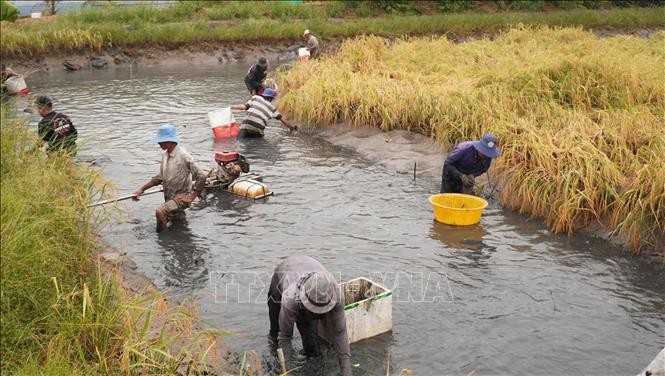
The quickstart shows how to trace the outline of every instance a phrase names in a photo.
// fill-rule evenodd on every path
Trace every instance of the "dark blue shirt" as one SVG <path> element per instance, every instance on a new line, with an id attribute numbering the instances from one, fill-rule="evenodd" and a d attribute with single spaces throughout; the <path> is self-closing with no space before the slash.
<path id="1" fill-rule="evenodd" d="M 478 152 L 473 145 L 473 141 L 468 141 L 458 144 L 445 160 L 444 165 L 444 174 L 446 178 L 457 178 L 456 170 L 465 175 L 470 174 L 474 176 L 478 176 L 484 173 L 489 169 L 491 162 L 490 158 L 486 157 L 482 160 L 480 160 Z"/>

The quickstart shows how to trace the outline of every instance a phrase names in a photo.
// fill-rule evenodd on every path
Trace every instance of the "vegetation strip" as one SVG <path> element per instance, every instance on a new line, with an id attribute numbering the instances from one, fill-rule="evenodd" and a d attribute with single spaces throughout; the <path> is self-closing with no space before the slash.
<path id="1" fill-rule="evenodd" d="M 280 76 L 280 109 L 313 127 L 343 122 L 356 126 L 371 125 L 385 130 L 402 129 L 422 133 L 441 143 L 452 145 L 462 140 L 476 139 L 487 130 L 499 136 L 502 153 L 494 168 L 504 185 L 501 195 L 502 202 L 523 212 L 543 217 L 555 232 L 570 233 L 593 222 L 600 222 L 626 238 L 627 243 L 636 254 L 645 248 L 662 248 L 665 224 L 665 137 L 661 129 L 665 121 L 665 77 L 661 74 L 665 61 L 665 32 L 660 31 L 652 39 L 623 36 L 600 38 L 579 28 L 520 27 L 499 34 L 494 41 L 485 39 L 456 44 L 443 38 L 414 38 L 394 41 L 372 36 L 345 41 L 336 55 L 294 66 Z"/>
<path id="2" fill-rule="evenodd" d="M 192 360 L 191 370 L 204 368 L 215 350 L 217 332 L 195 330 L 196 314 L 186 307 L 170 307 L 159 293 L 131 296 L 121 287 L 112 273 L 104 274 L 96 261 L 98 250 L 98 231 L 105 218 L 87 207 L 91 197 L 102 195 L 108 188 L 98 171 L 75 163 L 66 155 L 52 155 L 47 159 L 40 147 L 41 143 L 24 122 L 12 118 L 4 104 L 1 115 L 1 229 L 2 249 L 0 302 L 2 334 L 0 338 L 1 369 L 2 374 L 55 374 L 62 375 L 85 374 L 175 374 L 182 360 Z"/>
<path id="3" fill-rule="evenodd" d="M 398 37 L 404 35 L 424 35 L 450 33 L 494 33 L 518 24 L 533 25 L 567 26 L 582 25 L 588 28 L 607 27 L 617 28 L 654 27 L 665 26 L 665 8 L 637 8 L 602 10 L 581 9 L 540 13 L 528 12 L 439 14 L 415 16 L 399 16 L 385 15 L 381 17 L 341 19 L 319 18 L 318 12 L 290 13 L 284 10 L 278 18 L 243 18 L 241 9 L 229 13 L 229 7 L 201 2 L 182 2 L 171 8 L 161 9 L 140 6 L 132 7 L 110 7 L 103 10 L 87 10 L 80 13 L 49 17 L 42 20 L 25 20 L 12 24 L 3 21 L 0 39 L 3 57 L 39 56 L 47 54 L 67 52 L 100 52 L 106 48 L 157 45 L 170 47 L 189 46 L 193 43 L 219 42 L 288 41 L 298 40 L 303 30 L 309 28 L 322 37 L 325 49 L 325 39 L 353 37 L 362 34 L 373 34 L 388 37 Z M 267 10 L 264 14 L 274 14 L 276 9 L 302 9 L 288 4 L 276 5 L 272 2 L 250 4 L 255 8 Z M 290 14 L 307 18 L 288 18 Z M 233 13 L 242 15 L 227 20 Z"/>

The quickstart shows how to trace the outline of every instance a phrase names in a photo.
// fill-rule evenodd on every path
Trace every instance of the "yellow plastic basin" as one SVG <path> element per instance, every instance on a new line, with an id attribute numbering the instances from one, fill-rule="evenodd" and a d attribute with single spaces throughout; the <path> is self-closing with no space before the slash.
<path id="1" fill-rule="evenodd" d="M 433 208 L 435 221 L 451 225 L 471 225 L 479 222 L 483 211 L 488 204 L 486 200 L 475 196 L 463 194 L 451 193 L 444 193 L 430 196 L 429 200 Z"/>

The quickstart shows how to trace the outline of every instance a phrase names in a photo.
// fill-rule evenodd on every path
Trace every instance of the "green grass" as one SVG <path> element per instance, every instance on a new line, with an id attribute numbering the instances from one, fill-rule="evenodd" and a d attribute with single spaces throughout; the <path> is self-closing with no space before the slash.
<path id="1" fill-rule="evenodd" d="M 216 42 L 251 41 L 271 42 L 300 40 L 303 29 L 310 29 L 324 41 L 329 39 L 351 37 L 362 34 L 373 34 L 392 38 L 405 35 L 424 35 L 448 33 L 494 33 L 518 24 L 531 25 L 567 26 L 579 25 L 588 28 L 606 27 L 625 28 L 665 26 L 665 7 L 600 10 L 578 9 L 567 11 L 435 14 L 415 16 L 395 16 L 384 13 L 379 17 L 342 19 L 330 20 L 330 14 L 347 14 L 341 7 L 346 3 L 307 3 L 303 6 L 294 6 L 284 2 L 232 3 L 223 6 L 205 3 L 184 2 L 170 8 L 160 9 L 139 6 L 131 7 L 112 7 L 102 10 L 90 10 L 75 14 L 69 14 L 39 21 L 27 20 L 13 24 L 3 22 L 0 46 L 4 57 L 38 56 L 56 51 L 100 51 L 106 48 L 154 45 L 177 47 L 199 42 Z M 362 9 L 363 3 L 352 9 Z"/>
<path id="2" fill-rule="evenodd" d="M 651 38 L 624 36 L 601 38 L 579 28 L 521 27 L 497 34 L 495 40 L 483 39 L 456 44 L 444 38 L 409 38 L 390 41 L 372 35 L 346 40 L 336 54 L 305 64 L 296 64 L 280 73 L 280 109 L 310 127 L 345 122 L 353 126 L 370 125 L 384 130 L 403 129 L 424 134 L 446 145 L 477 138 L 488 130 L 499 137 L 503 155 L 492 165 L 503 184 L 502 203 L 523 212 L 544 218 L 553 231 L 571 233 L 593 222 L 600 222 L 624 237 L 628 246 L 637 254 L 644 248 L 655 248 L 659 238 L 665 239 L 665 145 L 665 76 L 661 73 L 665 62 L 665 32 L 660 31 Z"/>
<path id="3" fill-rule="evenodd" d="M 131 297 L 121 288 L 112 275 L 104 277 L 97 262 L 98 231 L 105 218 L 86 206 L 92 197 L 103 196 L 108 187 L 97 171 L 74 163 L 67 155 L 53 155 L 47 159 L 38 146 L 42 143 L 23 121 L 12 118 L 7 108 L 3 104 L 1 116 L 1 240 L 2 244 L 0 304 L 1 318 L 0 352 L 2 356 L 0 370 L 4 374 L 33 375 L 112 374 L 128 374 L 132 373 L 173 374 L 180 360 L 187 356 L 196 363 L 205 357 L 204 352 L 191 350 L 206 348 L 214 333 L 192 331 L 196 317 L 185 310 L 167 313 L 160 294 Z M 173 341 L 183 336 L 191 339 L 188 347 L 172 348 Z M 166 330 L 170 325 L 181 329 Z M 161 322 L 155 317 L 164 317 Z"/>

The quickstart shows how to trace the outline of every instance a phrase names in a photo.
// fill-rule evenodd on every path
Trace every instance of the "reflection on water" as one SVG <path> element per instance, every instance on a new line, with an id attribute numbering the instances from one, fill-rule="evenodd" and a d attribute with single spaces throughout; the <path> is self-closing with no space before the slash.
<path id="1" fill-rule="evenodd" d="M 428 196 L 439 189 L 437 178 L 413 180 L 365 159 L 354 152 L 301 133 L 290 133 L 274 121 L 263 139 L 244 140 L 236 146 L 276 195 L 257 203 L 222 192 L 209 193 L 206 200 L 192 205 L 186 221 L 156 235 L 153 211 L 164 198 L 154 195 L 126 204 L 133 219 L 112 226 L 103 234 L 106 241 L 127 251 L 142 272 L 179 298 L 196 298 L 202 317 L 210 324 L 239 335 L 227 340 L 234 350 L 256 350 L 267 366 L 273 359 L 267 338 L 268 316 L 264 289 L 276 264 L 289 255 L 312 255 L 344 280 L 369 275 L 394 289 L 393 332 L 351 345 L 355 375 L 384 375 L 389 353 L 395 370 L 412 367 L 418 375 L 467 374 L 475 370 L 477 374 L 635 374 L 665 345 L 665 273 L 661 267 L 633 258 L 602 240 L 554 235 L 538 221 L 490 205 L 477 226 L 451 227 L 433 222 Z M 215 166 L 213 156 L 219 145 L 214 144 L 206 112 L 248 99 L 243 81 L 246 66 L 182 68 L 136 68 L 130 81 L 128 70 L 119 69 L 48 76 L 30 83 L 35 93 L 53 96 L 57 107 L 72 118 L 79 132 L 81 160 L 96 159 L 105 176 L 117 182 L 119 195 L 130 194 L 156 172 L 161 156 L 160 149 L 148 140 L 162 122 L 176 123 L 183 145 L 203 169 Z M 329 348 L 323 358 L 296 374 L 337 374 L 337 358 Z M 219 300 L 232 274 L 244 273 L 248 282 L 231 286 L 251 299 Z M 432 294 L 443 294 L 445 299 L 432 299 Z M 295 348 L 301 346 L 296 333 Z"/>
<path id="2" fill-rule="evenodd" d="M 440 241 L 450 248 L 455 249 L 480 250 L 484 247 L 483 239 L 487 233 L 482 226 L 478 224 L 467 226 L 453 226 L 437 222 L 433 219 L 430 231 L 430 238 Z"/>
<path id="3" fill-rule="evenodd" d="M 209 253 L 208 247 L 198 239 L 191 231 L 186 220 L 181 220 L 177 221 L 173 221 L 167 230 L 160 232 L 157 236 L 157 241 L 162 259 L 163 266 L 165 271 L 165 286 L 170 289 L 176 289 L 186 287 L 185 291 L 179 290 L 180 293 L 186 292 L 203 287 L 208 282 L 208 271 L 205 259 Z"/>

